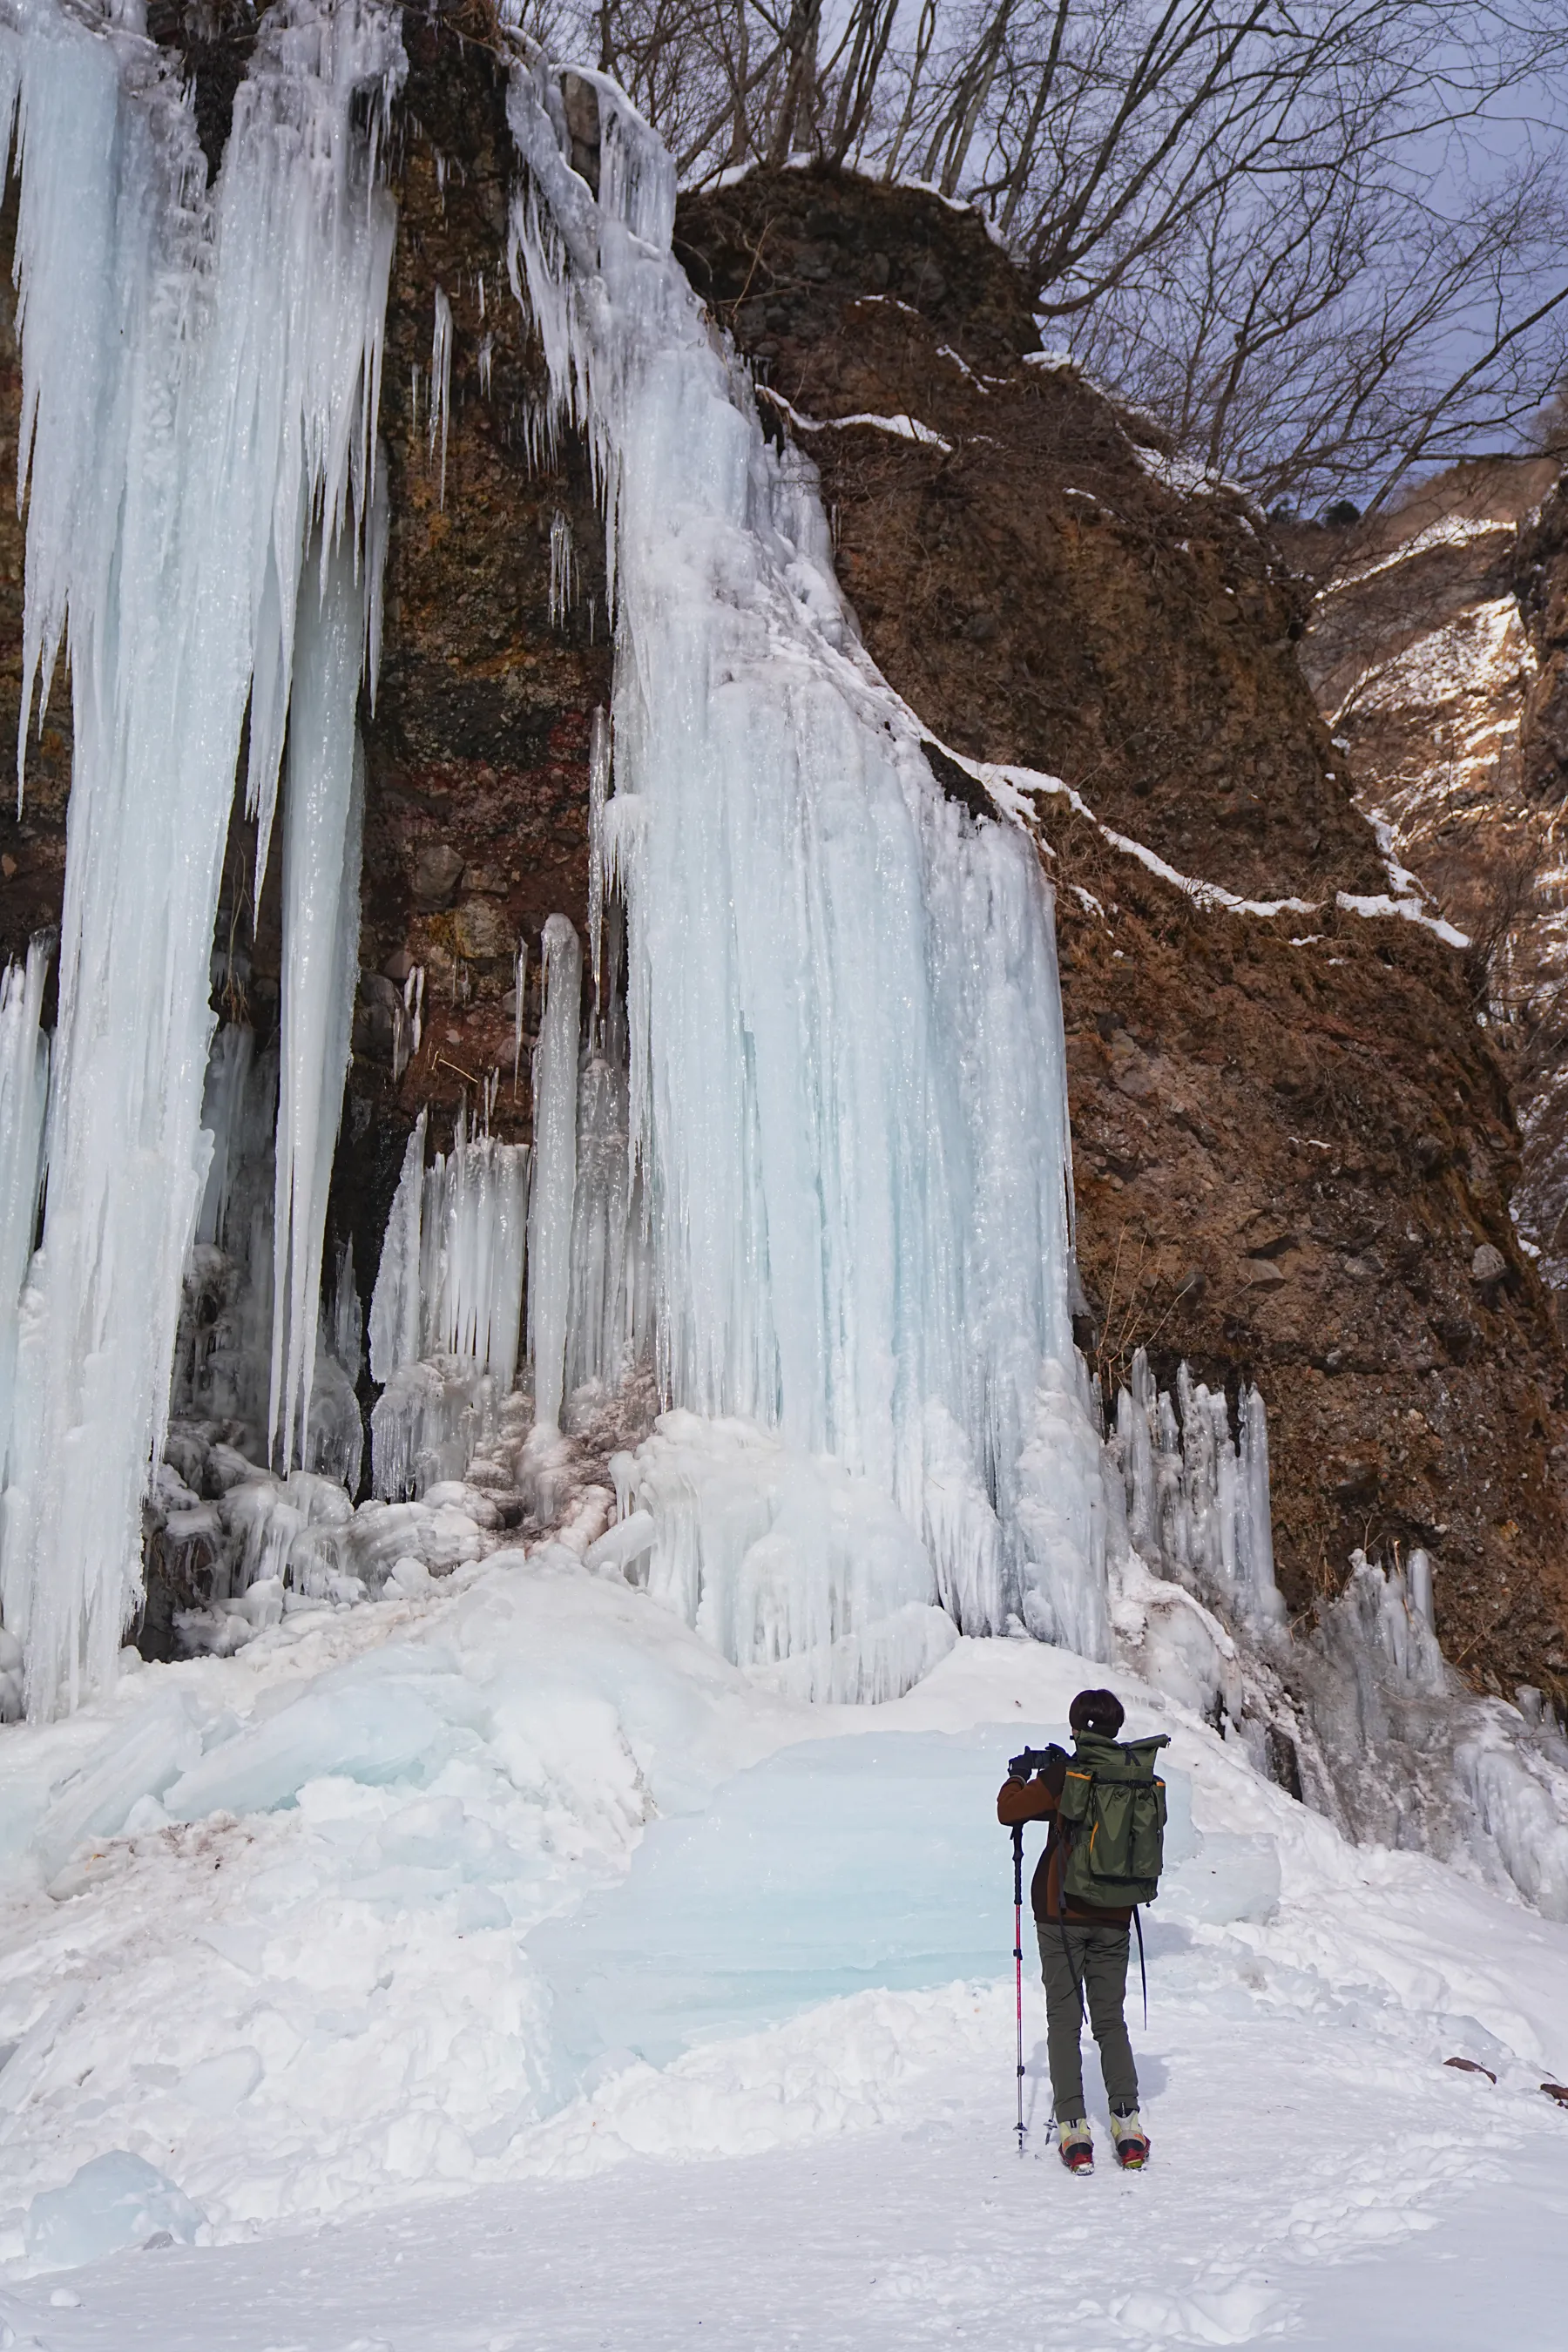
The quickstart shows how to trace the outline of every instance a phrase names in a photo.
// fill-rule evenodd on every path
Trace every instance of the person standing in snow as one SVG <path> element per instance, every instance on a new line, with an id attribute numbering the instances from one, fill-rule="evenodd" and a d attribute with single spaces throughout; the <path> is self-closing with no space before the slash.
<path id="1" fill-rule="evenodd" d="M 1148 2159 L 1149 2143 L 1139 2116 L 1137 2076 L 1123 2011 L 1130 1954 L 1131 1906 L 1098 1907 L 1066 1894 L 1062 1884 L 1068 1843 L 1058 1811 L 1070 1759 L 1063 1748 L 1052 1745 L 1034 1778 L 1008 1777 L 997 1797 L 997 1815 L 1005 1827 L 1044 1819 L 1050 1823 L 1048 1840 L 1030 1886 L 1047 2000 L 1048 2060 L 1061 2159 L 1074 2173 L 1092 2170 L 1093 2141 L 1085 2109 L 1080 2039 L 1085 2006 L 1099 2050 L 1110 2109 L 1114 2154 L 1122 2168 L 1140 2169 Z M 1076 1741 L 1086 1734 L 1114 1742 L 1125 1718 L 1121 1704 L 1108 1689 L 1088 1689 L 1074 1697 L 1068 1718 Z"/>

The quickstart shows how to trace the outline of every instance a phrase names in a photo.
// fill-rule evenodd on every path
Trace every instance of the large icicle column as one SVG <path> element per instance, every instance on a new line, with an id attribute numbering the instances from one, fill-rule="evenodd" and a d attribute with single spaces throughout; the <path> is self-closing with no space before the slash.
<path id="1" fill-rule="evenodd" d="M 44 1231 L 24 1307 L 16 1421 L 5 1503 L 1 1580 L 5 1623 L 24 1643 L 28 1713 L 48 1717 L 109 1680 L 141 1580 L 140 1497 L 163 1439 L 181 1281 L 212 1145 L 199 1120 L 209 1037 L 209 957 L 242 727 L 249 706 L 249 797 L 266 856 L 287 709 L 302 553 L 313 528 L 362 540 L 374 500 L 374 420 L 394 211 L 375 180 L 372 142 L 403 66 L 397 11 L 371 0 L 282 0 L 263 16 L 216 187 L 209 194 L 189 95 L 125 12 L 21 0 L 0 29 L 0 120 L 16 123 L 21 184 L 17 248 L 24 397 L 21 464 L 29 470 L 24 677 L 45 693 L 68 623 L 74 746 Z"/>
<path id="2" fill-rule="evenodd" d="M 0 1488 L 3 1485 L 12 1425 L 20 1304 L 37 1223 L 42 1171 L 42 1150 L 49 1073 L 49 1045 L 40 1018 L 52 940 L 45 933 L 31 940 L 24 966 L 9 962 L 0 979 Z"/>
<path id="3" fill-rule="evenodd" d="M 571 1249 L 577 1157 L 578 1064 L 581 1017 L 582 953 L 575 930 L 565 916 L 551 915 L 543 928 L 541 1027 L 535 1055 L 533 1096 L 535 1166 L 530 1211 L 528 1310 L 530 1344 L 534 1362 L 536 1425 L 546 1431 L 557 1427 L 562 1406 L 571 1286 Z"/>
<path id="4" fill-rule="evenodd" d="M 365 643 L 367 565 L 359 562 L 352 541 L 345 535 L 307 563 L 299 602 L 289 731 L 283 829 L 283 930 L 280 1089 L 275 1168 L 273 1319 L 268 1433 L 285 1468 L 310 1461 L 307 1444 L 319 1324 L 326 1205 L 348 1066 L 358 961 L 363 791 L 363 755 L 356 721 L 359 684 Z"/>
<path id="5" fill-rule="evenodd" d="M 968 1630 L 1001 1630 L 1011 1618 L 1094 1653 L 1107 1644 L 1098 1451 L 1069 1328 L 1070 1198 L 1063 1045 L 1050 905 L 1033 844 L 1013 824 L 975 820 L 933 781 L 918 724 L 867 659 L 836 585 L 815 473 L 798 455 L 769 448 L 744 375 L 718 340 L 670 252 L 675 183 L 668 157 L 612 84 L 595 76 L 602 156 L 598 198 L 568 164 L 563 104 L 547 62 L 534 55 L 514 68 L 508 112 L 530 175 L 513 211 L 512 277 L 541 333 L 558 412 L 586 432 L 605 499 L 617 656 L 605 849 L 627 907 L 632 1139 L 647 1192 L 658 1365 L 668 1394 L 697 1416 L 739 1416 L 776 1433 L 795 1462 L 827 1454 L 896 1503 L 917 1540 L 886 1548 L 888 1589 L 841 1607 L 837 1630 L 940 1597 Z"/>

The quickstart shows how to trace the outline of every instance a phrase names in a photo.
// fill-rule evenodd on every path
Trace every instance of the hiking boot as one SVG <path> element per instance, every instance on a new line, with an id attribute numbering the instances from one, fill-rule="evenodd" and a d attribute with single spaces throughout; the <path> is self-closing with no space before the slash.
<path id="1" fill-rule="evenodd" d="M 1087 2174 L 1093 2169 L 1093 2141 L 1087 2119 L 1071 2120 L 1058 2123 L 1058 2151 L 1064 2165 L 1070 2172 Z"/>
<path id="2" fill-rule="evenodd" d="M 1116 2160 L 1122 2169 L 1142 2169 L 1149 2158 L 1149 2142 L 1136 2109 L 1122 2114 L 1111 2113 L 1110 2126 Z"/>

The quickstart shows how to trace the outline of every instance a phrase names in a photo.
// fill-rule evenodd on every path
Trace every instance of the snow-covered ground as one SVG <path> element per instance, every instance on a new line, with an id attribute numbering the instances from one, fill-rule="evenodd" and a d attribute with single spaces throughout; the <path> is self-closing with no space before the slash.
<path id="1" fill-rule="evenodd" d="M 1456 2347 L 1500 2319 L 1551 2341 L 1568 2193 L 1568 2117 L 1538 2087 L 1568 2069 L 1568 1933 L 1419 1855 L 1350 1848 L 1173 1702 L 1113 1673 L 1135 1730 L 1171 1730 L 1172 1869 L 1149 1924 L 1150 2021 L 1132 2011 L 1155 2159 L 1144 2177 L 1068 2180 L 1047 2141 L 1042 2017 L 1031 1971 L 1028 2156 L 1014 2152 L 1010 1853 L 993 1806 L 1005 1755 L 1060 1730 L 1072 1690 L 1107 1670 L 1028 1640 L 963 1641 L 905 1698 L 879 1707 L 812 1707 L 759 1688 L 653 1600 L 552 1549 L 461 1570 L 431 1599 L 295 1612 L 234 1657 L 145 1669 L 68 1723 L 0 1731 L 0 1852 L 9 1887 L 0 1941 L 0 2343 L 189 2352 L 452 2352 L 526 2346 L 889 2345 L 980 2336 L 1001 2346 L 1291 2342 Z M 76 2172 L 119 2150 L 160 2174 L 140 2211 L 94 2225 Z"/>

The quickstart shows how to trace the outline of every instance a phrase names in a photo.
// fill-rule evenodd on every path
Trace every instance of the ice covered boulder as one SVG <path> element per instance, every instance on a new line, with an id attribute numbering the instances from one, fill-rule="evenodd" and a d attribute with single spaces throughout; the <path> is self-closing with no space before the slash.
<path id="1" fill-rule="evenodd" d="M 492 1531 L 500 1525 L 500 1515 L 492 1498 L 467 1480 L 455 1479 L 437 1482 L 427 1487 L 422 1499 L 430 1508 L 453 1508 L 461 1512 L 481 1528 Z"/>
<path id="2" fill-rule="evenodd" d="M 195 1821 L 219 1810 L 240 1815 L 291 1804 L 307 1782 L 336 1777 L 378 1786 L 401 1781 L 427 1782 L 458 1750 L 470 1747 L 489 1730 L 489 1713 L 480 1696 L 443 1650 L 394 1644 L 321 1675 L 289 1704 L 260 1722 L 253 1722 L 173 1782 L 163 1800 L 172 1820 Z"/>
<path id="3" fill-rule="evenodd" d="M 253 2092 L 262 2078 L 263 2065 L 257 2050 L 246 2045 L 201 2061 L 183 2073 L 178 2084 L 179 2096 L 200 2112 L 217 2118 L 230 2114 Z"/>
<path id="4" fill-rule="evenodd" d="M 124 2249 L 142 2245 L 160 2231 L 183 2243 L 194 2243 L 206 2221 L 203 2210 L 147 2161 L 123 2149 L 114 2149 L 83 2165 L 63 2187 L 35 2195 L 25 2216 L 24 2233 L 27 2259 L 37 2269 L 53 2271 L 77 2268 Z"/>
<path id="5" fill-rule="evenodd" d="M 218 1507 L 235 1557 L 231 1579 L 237 1587 L 283 1575 L 291 1542 L 306 1523 L 305 1512 L 289 1500 L 283 1483 L 265 1472 L 252 1471 L 245 1479 L 236 1481 L 225 1491 Z"/>
<path id="6" fill-rule="evenodd" d="M 284 1485 L 289 1502 L 300 1512 L 306 1526 L 342 1527 L 353 1517 L 353 1507 L 345 1486 L 334 1479 L 318 1473 L 298 1469 L 290 1472 Z"/>
<path id="7" fill-rule="evenodd" d="M 593 1572 L 625 1576 L 634 1581 L 646 1580 L 647 1558 L 655 1540 L 656 1528 L 652 1514 L 644 1508 L 628 1513 L 588 1547 L 584 1558 L 585 1566 Z"/>

